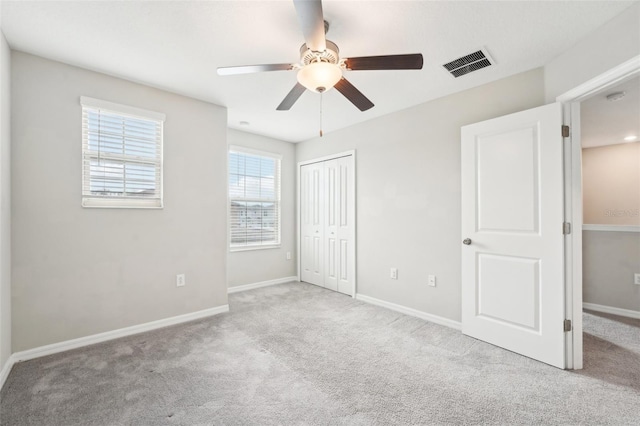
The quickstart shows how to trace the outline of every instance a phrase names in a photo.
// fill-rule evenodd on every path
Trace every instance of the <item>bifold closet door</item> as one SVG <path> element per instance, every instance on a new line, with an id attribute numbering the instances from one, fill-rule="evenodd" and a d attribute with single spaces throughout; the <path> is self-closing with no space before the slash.
<path id="1" fill-rule="evenodd" d="M 352 236 L 355 201 L 355 182 L 353 182 L 353 155 L 302 166 L 300 175 L 301 225 L 301 280 L 347 294 L 352 295 L 354 286 L 355 264 Z"/>
<path id="2" fill-rule="evenodd" d="M 301 281 L 324 286 L 324 213 L 324 163 L 315 163 L 301 167 L 300 181 L 301 189 L 300 193 L 301 201 L 300 205 L 301 259 Z"/>

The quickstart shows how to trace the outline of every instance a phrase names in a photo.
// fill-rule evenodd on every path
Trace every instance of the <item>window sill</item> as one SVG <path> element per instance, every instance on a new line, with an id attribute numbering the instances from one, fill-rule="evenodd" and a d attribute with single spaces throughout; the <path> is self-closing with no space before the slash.
<path id="1" fill-rule="evenodd" d="M 144 209 L 163 209 L 163 204 L 161 200 L 122 199 L 108 198 L 83 198 L 82 203 L 82 208 L 99 208 Z"/>
<path id="2" fill-rule="evenodd" d="M 238 252 L 251 251 L 257 250 L 276 249 L 281 248 L 281 244 L 275 244 L 273 245 L 249 246 L 235 247 L 230 247 L 229 251 L 232 253 L 234 252 Z"/>

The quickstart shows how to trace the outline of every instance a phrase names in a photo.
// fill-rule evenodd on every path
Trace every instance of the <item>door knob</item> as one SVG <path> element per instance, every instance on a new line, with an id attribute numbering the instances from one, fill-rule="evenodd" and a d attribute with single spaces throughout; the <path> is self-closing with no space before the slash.
<path id="1" fill-rule="evenodd" d="M 472 241 L 471 239 L 467 238 L 463 240 L 463 244 L 467 245 L 471 245 Z"/>

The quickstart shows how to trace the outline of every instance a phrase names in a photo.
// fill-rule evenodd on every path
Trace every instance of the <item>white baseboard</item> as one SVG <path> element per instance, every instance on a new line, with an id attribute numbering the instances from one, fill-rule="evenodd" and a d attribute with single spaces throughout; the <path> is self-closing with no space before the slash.
<path id="1" fill-rule="evenodd" d="M 141 324 L 83 337 L 47 345 L 15 353 L 11 357 L 14 363 L 28 360 L 86 346 L 119 338 L 195 320 L 230 311 L 228 305 L 223 305 L 218 307 L 212 308 Z"/>
<path id="2" fill-rule="evenodd" d="M 297 276 L 291 276 L 287 277 L 265 281 L 243 285 L 231 287 L 228 288 L 228 294 L 250 290 L 263 287 L 296 281 L 298 281 Z"/>
<path id="3" fill-rule="evenodd" d="M 12 368 L 16 361 L 15 360 L 12 354 L 5 363 L 1 370 L 0 371 L 0 390 L 2 389 L 7 378 Z"/>
<path id="4" fill-rule="evenodd" d="M 382 300 L 378 299 L 358 293 L 357 292 L 356 299 L 358 300 L 395 311 L 441 325 L 452 328 L 457 330 L 461 330 L 461 323 L 459 322 L 435 315 L 423 312 L 418 310 Z"/>
<path id="5" fill-rule="evenodd" d="M 631 318 L 640 319 L 640 311 L 631 310 L 602 305 L 590 303 L 583 303 L 583 308 L 586 309 L 599 312 L 617 315 Z"/>

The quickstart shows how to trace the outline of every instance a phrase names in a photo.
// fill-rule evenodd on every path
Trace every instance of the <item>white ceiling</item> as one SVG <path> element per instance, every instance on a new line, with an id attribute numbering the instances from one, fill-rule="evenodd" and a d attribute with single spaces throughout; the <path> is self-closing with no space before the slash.
<path id="1" fill-rule="evenodd" d="M 320 95 L 306 91 L 290 111 L 275 111 L 276 107 L 297 81 L 295 72 L 287 71 L 222 77 L 215 74 L 218 66 L 297 62 L 303 39 L 292 2 L 288 0 L 272 1 L 49 1 L 43 2 L 2 0 L 2 29 L 12 48 L 78 66 L 139 82 L 228 107 L 228 127 L 239 128 L 242 120 L 251 124 L 243 130 L 289 141 L 300 141 L 318 136 Z M 412 53 L 422 53 L 426 61 L 421 71 L 346 71 L 346 77 L 377 105 L 367 112 L 360 112 L 334 89 L 324 95 L 324 129 L 325 133 L 543 65 L 634 3 L 630 1 L 525 1 L 499 2 L 471 1 L 324 1 L 324 13 L 331 26 L 327 37 L 339 45 L 343 57 Z M 485 46 L 497 65 L 454 80 L 440 65 Z"/>
<path id="2" fill-rule="evenodd" d="M 619 84 L 596 95 L 581 103 L 581 142 L 583 148 L 587 148 L 624 143 L 624 137 L 635 135 L 640 138 L 640 76 Z M 607 96 L 617 92 L 624 92 L 625 96 L 621 99 L 616 101 L 610 101 L 606 99 Z"/>

